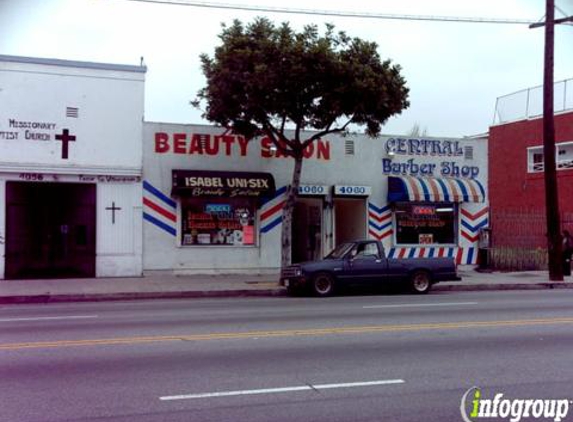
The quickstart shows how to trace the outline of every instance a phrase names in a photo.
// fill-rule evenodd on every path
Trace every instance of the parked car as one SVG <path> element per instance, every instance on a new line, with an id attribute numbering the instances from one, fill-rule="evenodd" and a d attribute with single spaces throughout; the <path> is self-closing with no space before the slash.
<path id="1" fill-rule="evenodd" d="M 427 293 L 433 284 L 442 281 L 454 281 L 461 280 L 457 273 L 456 265 L 453 258 L 387 258 L 382 243 L 374 240 L 363 240 L 341 244 L 322 260 L 304 262 L 286 267 L 281 273 L 280 283 L 285 286 L 290 294 L 297 294 L 305 291 L 310 292 L 317 296 L 328 296 L 333 294 L 336 288 L 348 285 L 379 285 L 399 284 L 409 287 L 412 292 L 420 294 Z"/>

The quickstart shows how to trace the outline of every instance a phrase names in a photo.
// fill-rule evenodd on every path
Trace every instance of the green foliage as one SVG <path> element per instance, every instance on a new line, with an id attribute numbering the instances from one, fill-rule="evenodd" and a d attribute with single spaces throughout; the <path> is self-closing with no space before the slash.
<path id="1" fill-rule="evenodd" d="M 309 143 L 328 133 L 344 131 L 350 124 L 366 125 L 366 133 L 372 136 L 379 134 L 382 125 L 390 117 L 408 107 L 408 91 L 398 65 L 392 65 L 390 60 L 381 61 L 376 43 L 348 37 L 343 31 L 335 33 L 333 25 L 327 25 L 323 36 L 314 24 L 297 33 L 286 23 L 276 26 L 265 18 L 258 18 L 246 27 L 236 19 L 231 26 L 222 25 L 221 42 L 212 58 L 205 54 L 201 56 L 202 68 L 208 84 L 200 91 L 194 104 L 206 103 L 203 118 L 229 128 L 249 139 L 264 134 L 287 144 L 294 158 Z M 319 134 L 301 142 L 300 136 L 301 130 L 320 130 Z M 284 132 L 288 127 L 296 129 L 294 139 L 287 139 Z"/>

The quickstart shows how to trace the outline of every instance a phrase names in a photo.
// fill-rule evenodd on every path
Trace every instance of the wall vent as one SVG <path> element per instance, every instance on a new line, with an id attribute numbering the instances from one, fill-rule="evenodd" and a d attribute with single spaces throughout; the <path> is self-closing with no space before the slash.
<path id="1" fill-rule="evenodd" d="M 66 117 L 74 118 L 78 118 L 79 116 L 79 109 L 76 107 L 66 107 Z"/>
<path id="2" fill-rule="evenodd" d="M 345 140 L 345 154 L 348 155 L 355 155 L 355 144 L 353 140 Z"/>
<path id="3" fill-rule="evenodd" d="M 473 146 L 465 146 L 464 149 L 464 158 L 467 160 L 473 160 L 474 158 L 474 150 Z"/>

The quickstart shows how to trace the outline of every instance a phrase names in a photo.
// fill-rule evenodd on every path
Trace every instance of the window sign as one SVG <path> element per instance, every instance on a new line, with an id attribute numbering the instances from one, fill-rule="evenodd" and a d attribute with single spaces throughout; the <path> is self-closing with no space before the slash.
<path id="1" fill-rule="evenodd" d="M 254 218 L 256 210 L 256 200 L 249 198 L 182 198 L 182 245 L 231 245 L 235 246 L 254 245 L 255 241 L 254 236 Z"/>
<path id="2" fill-rule="evenodd" d="M 435 215 L 436 211 L 435 207 L 433 206 L 427 206 L 417 205 L 412 207 L 412 212 L 414 215 L 423 216 L 430 216 Z"/>
<path id="3" fill-rule="evenodd" d="M 227 215 L 231 213 L 231 206 L 228 204 L 207 204 L 205 208 L 206 212 L 212 214 L 227 214 Z"/>
<path id="4" fill-rule="evenodd" d="M 419 244 L 433 244 L 433 234 L 429 233 L 431 234 L 425 233 L 427 234 L 419 234 Z"/>
<path id="5" fill-rule="evenodd" d="M 395 205 L 394 212 L 396 224 L 396 243 L 399 244 L 456 244 L 456 209 L 453 203 L 430 203 L 400 202 Z"/>

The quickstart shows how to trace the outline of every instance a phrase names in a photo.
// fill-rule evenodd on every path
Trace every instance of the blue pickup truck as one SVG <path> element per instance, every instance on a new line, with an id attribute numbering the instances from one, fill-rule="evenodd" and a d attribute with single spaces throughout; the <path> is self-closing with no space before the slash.
<path id="1" fill-rule="evenodd" d="M 408 287 L 414 293 L 420 294 L 427 293 L 433 284 L 442 281 L 454 281 L 461 280 L 457 273 L 456 264 L 452 258 L 387 258 L 381 242 L 373 240 L 362 240 L 341 244 L 322 260 L 305 262 L 291 265 L 282 270 L 280 282 L 291 295 L 308 292 L 318 296 L 328 296 L 333 294 L 337 287 L 349 285 L 377 285 L 393 283 L 398 283 Z"/>

